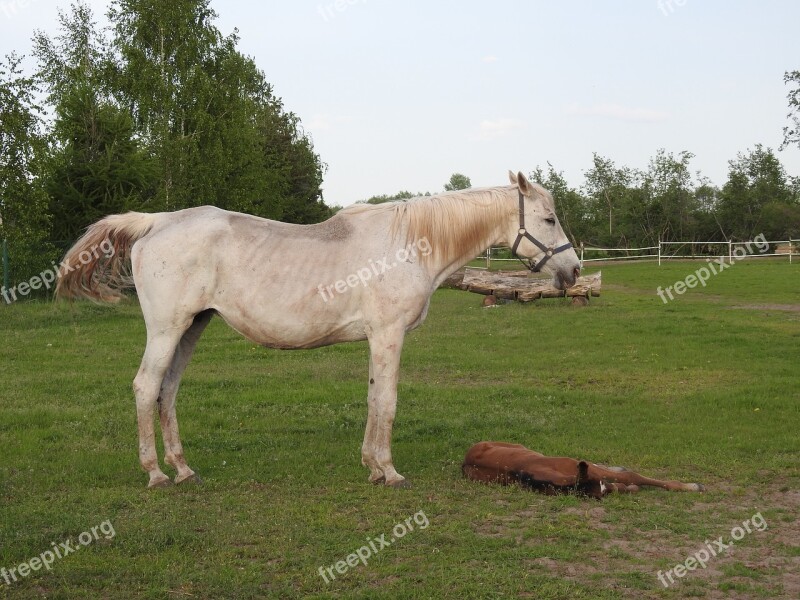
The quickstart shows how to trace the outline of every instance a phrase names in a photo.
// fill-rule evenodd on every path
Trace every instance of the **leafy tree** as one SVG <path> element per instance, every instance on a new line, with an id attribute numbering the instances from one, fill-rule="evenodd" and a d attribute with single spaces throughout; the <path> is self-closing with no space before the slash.
<path id="1" fill-rule="evenodd" d="M 762 226 L 763 232 L 768 239 L 773 240 L 783 240 L 796 239 L 800 238 L 800 204 L 794 203 L 768 202 L 763 206 L 762 213 Z"/>
<path id="2" fill-rule="evenodd" d="M 177 0 L 168 4 L 157 0 L 115 0 L 109 14 L 113 23 L 118 60 L 114 85 L 158 162 L 160 182 L 157 195 L 168 209 L 207 204 L 295 222 L 315 222 L 331 214 L 322 201 L 321 185 L 324 168 L 295 115 L 286 112 L 254 62 L 237 51 L 238 32 L 224 38 L 212 23 L 216 17 L 208 0 Z"/>
<path id="3" fill-rule="evenodd" d="M 8 239 L 10 260 L 9 269 L 9 281 L 24 281 L 50 267 L 50 263 L 56 256 L 55 249 L 46 242 L 48 228 L 47 197 L 43 189 L 40 175 L 42 168 L 42 157 L 46 150 L 46 142 L 41 130 L 40 110 L 34 100 L 37 91 L 33 79 L 23 76 L 20 67 L 21 58 L 13 53 L 0 62 L 0 239 Z"/>
<path id="4" fill-rule="evenodd" d="M 99 97 L 107 99 L 109 70 L 112 66 L 109 42 L 99 30 L 90 7 L 80 0 L 70 6 L 69 13 L 59 9 L 58 14 L 59 31 L 52 39 L 40 30 L 35 31 L 33 39 L 33 54 L 38 60 L 37 79 L 44 84 L 47 92 L 47 102 L 54 107 L 60 106 L 76 86 L 88 84 L 97 91 Z"/>
<path id="5" fill-rule="evenodd" d="M 72 4 L 70 13 L 59 12 L 60 32 L 52 39 L 38 31 L 34 37 L 35 52 L 39 60 L 39 77 L 47 89 L 50 102 L 55 106 L 56 117 L 52 132 L 54 145 L 50 160 L 46 188 L 50 198 L 49 209 L 52 216 L 52 240 L 75 240 L 84 228 L 106 215 L 131 210 L 156 209 L 148 201 L 153 195 L 155 183 L 154 163 L 138 145 L 130 115 L 108 95 L 105 80 L 110 63 L 107 41 L 97 33 L 91 9 L 84 4 Z"/>
<path id="6" fill-rule="evenodd" d="M 87 226 L 104 216 L 134 210 L 142 211 L 155 208 L 148 202 L 155 188 L 155 171 L 152 159 L 140 148 L 134 138 L 133 124 L 129 113 L 110 103 L 98 101 L 94 90 L 87 85 L 81 85 L 62 97 L 55 126 L 55 135 L 62 145 L 51 158 L 51 168 L 46 187 L 50 200 L 50 212 L 53 217 L 52 240 L 75 240 Z"/>
<path id="7" fill-rule="evenodd" d="M 788 93 L 788 100 L 790 111 L 786 117 L 791 120 L 792 125 L 784 127 L 783 131 L 784 135 L 784 139 L 781 145 L 780 149 L 784 149 L 791 144 L 796 144 L 800 145 L 800 71 L 797 70 L 784 72 L 784 82 L 788 84 L 793 84 L 797 86 Z"/>
<path id="8" fill-rule="evenodd" d="M 689 164 L 694 155 L 686 151 L 681 152 L 677 157 L 659 148 L 655 157 L 651 159 L 642 181 L 645 194 L 645 201 L 641 224 L 644 241 L 651 245 L 657 244 L 659 240 L 668 241 L 689 240 L 694 237 L 696 230 L 696 217 L 697 207 L 689 168 Z"/>
<path id="9" fill-rule="evenodd" d="M 472 185 L 469 177 L 460 173 L 455 173 L 451 175 L 449 182 L 444 185 L 444 191 L 453 191 L 467 189 L 473 186 Z"/>
<path id="10" fill-rule="evenodd" d="M 729 161 L 729 171 L 728 180 L 722 188 L 717 210 L 721 231 L 726 238 L 743 240 L 750 239 L 762 233 L 769 236 L 774 236 L 776 232 L 765 231 L 762 220 L 764 207 L 769 203 L 776 203 L 780 205 L 791 205 L 795 203 L 794 195 L 782 165 L 771 149 L 758 144 L 754 150 L 738 154 L 736 159 Z"/>
<path id="11" fill-rule="evenodd" d="M 699 176 L 698 181 L 693 193 L 695 210 L 694 214 L 695 226 L 695 239 L 699 241 L 725 241 L 719 225 L 717 211 L 721 191 L 705 177 Z"/>
<path id="12" fill-rule="evenodd" d="M 636 198 L 635 185 L 639 176 L 638 172 L 627 167 L 618 168 L 613 161 L 593 154 L 593 167 L 585 173 L 584 191 L 588 199 L 589 214 L 593 223 L 594 243 L 607 244 L 624 244 L 639 237 L 640 223 L 635 223 L 632 228 L 631 217 L 641 200 Z M 604 230 L 607 222 L 607 234 Z"/>

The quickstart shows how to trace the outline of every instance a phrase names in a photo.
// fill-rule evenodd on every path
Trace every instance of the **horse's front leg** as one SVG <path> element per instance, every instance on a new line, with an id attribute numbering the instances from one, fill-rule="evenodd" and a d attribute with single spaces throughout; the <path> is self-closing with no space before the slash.
<path id="1" fill-rule="evenodd" d="M 408 485 L 404 477 L 397 473 L 392 463 L 391 446 L 392 429 L 396 411 L 397 391 L 400 359 L 405 332 L 404 328 L 395 328 L 372 332 L 369 337 L 370 353 L 370 370 L 368 400 L 368 418 L 362 450 L 362 463 L 371 470 L 370 481 L 377 483 L 383 482 L 391 487 L 404 487 Z"/>

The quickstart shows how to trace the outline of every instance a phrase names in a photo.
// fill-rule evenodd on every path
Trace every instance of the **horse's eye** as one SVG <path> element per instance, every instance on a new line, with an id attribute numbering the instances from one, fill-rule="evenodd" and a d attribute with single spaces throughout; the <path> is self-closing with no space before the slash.
<path id="1" fill-rule="evenodd" d="M 546 218 L 545 221 L 550 225 L 555 225 L 556 222 L 554 218 Z"/>

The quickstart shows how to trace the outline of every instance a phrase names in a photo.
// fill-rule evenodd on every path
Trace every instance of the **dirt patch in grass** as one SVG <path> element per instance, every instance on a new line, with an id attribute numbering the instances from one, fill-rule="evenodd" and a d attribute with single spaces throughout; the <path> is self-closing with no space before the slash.
<path id="1" fill-rule="evenodd" d="M 576 559 L 566 560 L 544 555 L 524 561 L 531 570 L 584 584 L 591 581 L 626 598 L 669 598 L 702 597 L 714 599 L 748 600 L 760 597 L 783 598 L 800 598 L 800 499 L 800 491 L 789 490 L 784 482 L 731 494 L 721 503 L 699 502 L 686 512 L 688 520 L 702 521 L 706 515 L 723 525 L 713 525 L 714 534 L 707 537 L 718 554 L 710 557 L 705 568 L 698 567 L 681 577 L 673 576 L 673 581 L 666 588 L 658 578 L 658 570 L 665 572 L 707 547 L 703 533 L 685 534 L 662 529 L 648 531 L 634 526 L 614 512 L 616 508 L 587 501 L 576 507 L 566 507 L 556 513 L 558 519 L 570 521 L 578 517 L 582 526 L 594 534 L 591 548 L 578 550 Z M 494 538 L 505 536 L 519 545 L 519 529 L 513 525 L 531 517 L 529 510 L 525 515 L 515 514 L 497 518 L 494 523 L 477 527 L 479 534 Z M 713 543 L 721 534 L 723 543 L 732 542 L 732 530 L 741 524 L 738 516 L 728 521 L 726 513 L 754 515 L 761 512 L 768 526 L 762 531 L 756 528 L 722 551 Z M 533 547 L 541 544 L 542 539 L 529 539 L 524 542 Z"/>
<path id="2" fill-rule="evenodd" d="M 800 312 L 800 304 L 768 304 L 750 304 L 736 305 L 729 307 L 732 309 L 761 310 L 781 311 L 788 312 Z"/>

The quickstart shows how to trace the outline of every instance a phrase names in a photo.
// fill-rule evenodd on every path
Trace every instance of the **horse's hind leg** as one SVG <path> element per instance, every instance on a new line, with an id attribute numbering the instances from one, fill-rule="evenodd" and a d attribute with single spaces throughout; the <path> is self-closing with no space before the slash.
<path id="1" fill-rule="evenodd" d="M 189 329 L 182 336 L 162 383 L 158 400 L 159 413 L 165 452 L 165 462 L 177 470 L 175 483 L 179 484 L 186 481 L 192 481 L 199 482 L 199 478 L 186 462 L 179 434 L 176 410 L 176 399 L 182 376 L 191 358 L 197 342 L 213 316 L 213 311 L 205 311 L 197 315 Z"/>
<path id="2" fill-rule="evenodd" d="M 170 480 L 159 467 L 155 443 L 154 416 L 155 407 L 165 375 L 170 367 L 177 347 L 186 328 L 167 327 L 153 332 L 148 323 L 148 335 L 147 344 L 140 368 L 134 380 L 133 387 L 136 398 L 139 439 L 139 456 L 142 467 L 149 475 L 148 487 L 160 487 L 170 484 Z"/>
<path id="3" fill-rule="evenodd" d="M 589 468 L 589 475 L 608 482 L 623 484 L 627 486 L 633 486 L 640 487 L 644 486 L 659 487 L 671 491 L 684 491 L 701 492 L 705 490 L 703 485 L 695 483 L 685 483 L 674 481 L 659 480 L 643 476 L 635 472 L 626 470 L 620 471 L 618 467 L 612 469 L 598 465 L 592 464 Z"/>

